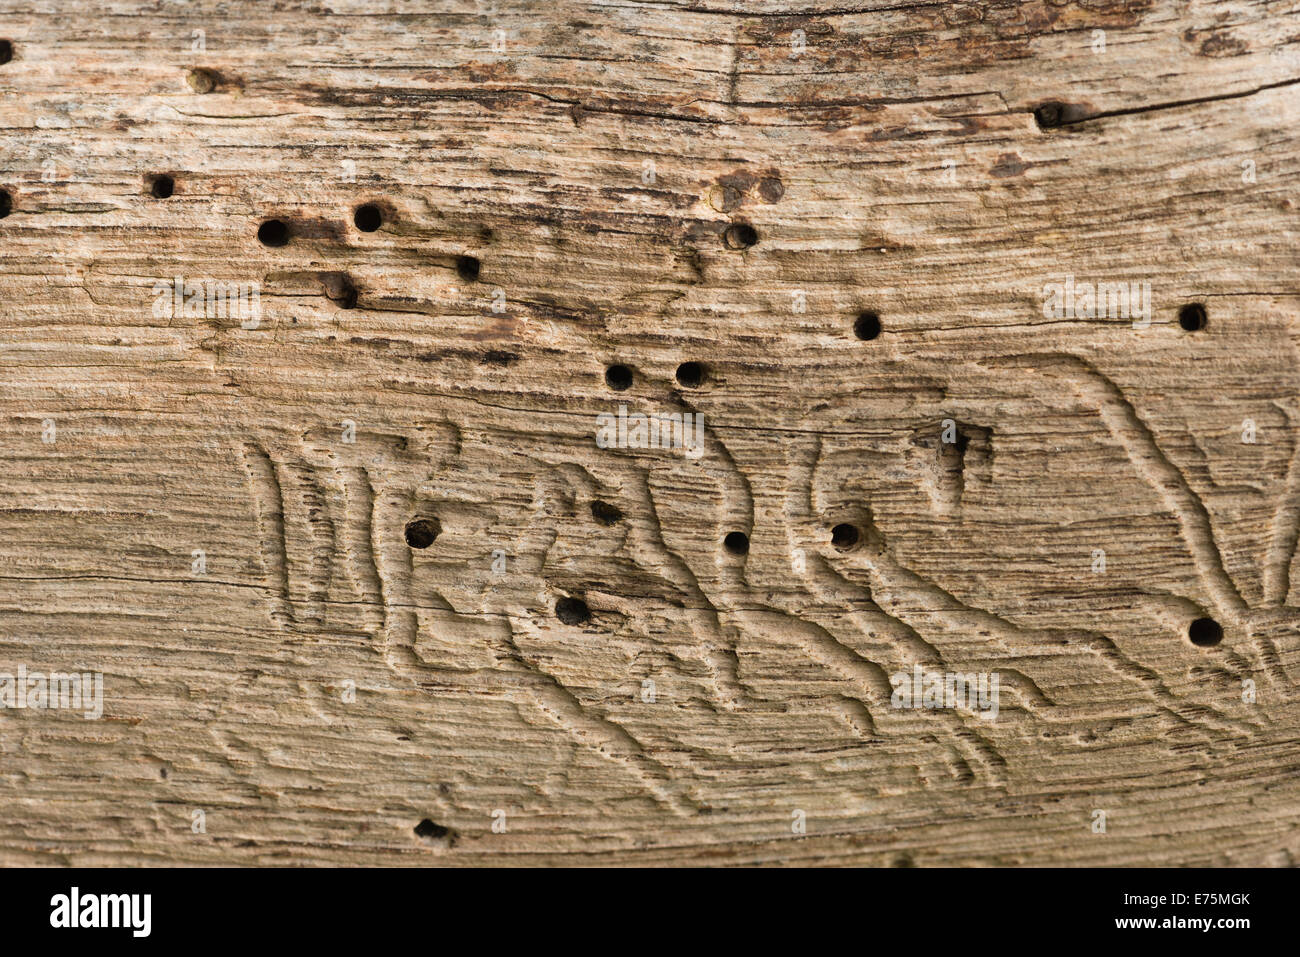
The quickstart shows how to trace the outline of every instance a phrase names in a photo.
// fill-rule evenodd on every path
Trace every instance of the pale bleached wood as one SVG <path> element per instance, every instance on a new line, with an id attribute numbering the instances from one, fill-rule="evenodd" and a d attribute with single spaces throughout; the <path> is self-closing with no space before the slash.
<path id="1" fill-rule="evenodd" d="M 1300 519 L 1296 345 L 1299 17 L 1287 3 L 1173 2 L 798 5 L 771 2 L 277 5 L 4 4 L 0 27 L 15 56 L 0 68 L 0 184 L 14 199 L 0 234 L 0 668 L 93 668 L 105 673 L 105 717 L 0 710 L 0 861 L 7 864 L 498 864 L 502 863 L 1293 864 L 1300 850 L 1295 540 Z M 1000 717 L 891 709 L 887 675 L 915 664 L 1003 675 Z M 706 455 L 595 448 L 595 416 L 624 403 L 640 411 L 699 411 L 706 422 Z M 260 282 L 265 321 L 252 331 L 228 319 L 154 317 L 153 284 L 174 277 Z M 1041 288 L 1070 274 L 1082 281 L 1150 281 L 1156 310 L 1148 330 L 1121 318 L 1044 320 Z M 1194 647 L 1185 629 L 1200 614 L 1224 624 L 1223 645 Z M 411 550 L 402 529 L 421 516 L 442 526 L 432 548 Z M 585 626 L 557 621 L 555 601 L 577 594 L 593 611 Z M 289 246 L 260 246 L 258 224 L 277 216 L 292 226 Z M 856 551 L 833 549 L 829 529 L 847 521 L 866 533 Z M 1176 314 L 1189 301 L 1207 304 L 1208 328 L 1185 333 Z M 385 210 L 380 231 L 358 232 L 351 211 L 365 201 Z M 708 365 L 705 385 L 682 390 L 673 371 L 687 359 Z M 602 375 L 611 362 L 634 369 L 632 389 L 612 393 Z M 970 443 L 956 460 L 938 441 L 950 417 Z M 1034 109 L 1062 102 L 1069 125 L 1040 130 Z M 882 316 L 877 340 L 852 335 L 861 309 Z M 759 243 L 730 249 L 730 224 L 753 224 Z M 743 559 L 721 547 L 735 529 L 752 540 Z M 158 173 L 175 177 L 172 198 L 148 195 Z M 612 526 L 594 520 L 593 500 L 622 511 Z M 482 261 L 477 281 L 457 275 L 460 256 Z"/>

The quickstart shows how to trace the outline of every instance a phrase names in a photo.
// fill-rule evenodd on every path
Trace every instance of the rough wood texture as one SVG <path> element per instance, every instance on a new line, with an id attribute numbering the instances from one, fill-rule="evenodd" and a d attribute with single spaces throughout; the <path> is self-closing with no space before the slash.
<path id="1" fill-rule="evenodd" d="M 103 719 L 63 710 L 0 710 L 0 863 L 438 863 L 1292 864 L 1300 853 L 1297 267 L 1300 14 L 1281 1 L 898 3 L 653 2 L 243 3 L 3 3 L 1 184 L 13 208 L 0 222 L 0 671 L 103 671 Z M 924 669 L 1001 675 L 1000 714 L 891 707 L 891 674 Z M 698 411 L 705 452 L 596 447 L 597 415 Z M 1150 282 L 1153 319 L 1044 315 L 1044 286 L 1073 280 Z M 261 321 L 155 311 L 157 285 L 176 278 L 260 283 Z M 1222 644 L 1193 645 L 1188 623 L 1205 616 L 1222 624 Z M 404 528 L 418 518 L 441 528 L 430 548 L 409 547 Z M 563 597 L 585 599 L 591 619 L 568 625 L 555 612 Z M 287 223 L 287 246 L 258 243 L 261 222 Z M 1178 311 L 1203 302 L 1206 328 L 1184 331 Z M 383 225 L 363 233 L 352 211 L 369 201 Z M 683 361 L 705 364 L 698 387 L 675 381 Z M 881 317 L 875 339 L 853 334 L 864 309 Z M 633 370 L 626 392 L 605 384 L 607 366 Z M 832 545 L 836 524 L 859 530 L 855 548 Z M 731 531 L 749 534 L 747 555 L 723 547 Z M 152 195 L 158 174 L 174 178 L 173 196 Z"/>

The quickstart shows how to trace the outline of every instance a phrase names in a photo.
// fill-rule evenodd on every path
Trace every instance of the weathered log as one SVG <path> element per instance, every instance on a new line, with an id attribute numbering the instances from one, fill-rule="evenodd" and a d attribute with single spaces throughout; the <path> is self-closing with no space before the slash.
<path id="1" fill-rule="evenodd" d="M 1286 4 L 1229 2 L 780 3 L 772 2 L 277 4 L 6 4 L 0 11 L 2 101 L 0 259 L 0 670 L 14 677 L 0 719 L 0 863 L 437 863 L 1293 864 L 1300 853 L 1297 542 L 1300 519 L 1296 281 L 1300 18 Z M 102 675 L 100 720 L 74 707 L 18 707 L 17 670 Z M 957 708 L 923 696 L 931 676 L 970 675 L 987 696 Z"/>

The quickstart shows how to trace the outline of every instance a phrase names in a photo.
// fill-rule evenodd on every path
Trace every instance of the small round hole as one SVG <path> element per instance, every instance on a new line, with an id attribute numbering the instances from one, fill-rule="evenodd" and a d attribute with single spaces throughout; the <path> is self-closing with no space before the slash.
<path id="1" fill-rule="evenodd" d="M 431 839 L 435 840 L 445 838 L 450 834 L 450 829 L 435 823 L 428 819 L 423 819 L 414 827 L 414 833 L 421 838 Z"/>
<path id="2" fill-rule="evenodd" d="M 616 391 L 623 391 L 631 387 L 633 380 L 632 370 L 627 365 L 617 364 L 608 367 L 605 373 L 605 381 L 610 388 Z"/>
<path id="3" fill-rule="evenodd" d="M 383 221 L 382 213 L 377 205 L 368 203 L 357 207 L 354 213 L 354 222 L 357 228 L 364 232 L 373 232 L 379 229 Z"/>
<path id="4" fill-rule="evenodd" d="M 1208 321 L 1207 311 L 1204 305 L 1200 303 L 1193 303 L 1182 306 L 1179 312 L 1179 324 L 1185 331 L 1194 332 L 1205 328 Z"/>
<path id="5" fill-rule="evenodd" d="M 693 361 L 689 361 L 680 364 L 675 373 L 677 381 L 683 386 L 689 388 L 698 388 L 703 384 L 707 376 L 707 371 L 703 364 Z"/>
<path id="6" fill-rule="evenodd" d="M 745 249 L 754 246 L 758 241 L 758 235 L 756 229 L 748 223 L 733 223 L 727 227 L 724 236 L 726 244 L 733 249 Z"/>
<path id="7" fill-rule="evenodd" d="M 842 523 L 832 527 L 831 544 L 839 550 L 846 551 L 855 547 L 860 539 L 860 531 L 854 524 Z"/>
<path id="8" fill-rule="evenodd" d="M 605 526 L 611 526 L 622 520 L 624 514 L 617 507 L 605 502 L 597 500 L 591 503 L 591 514 L 598 523 Z"/>
<path id="9" fill-rule="evenodd" d="M 0 64 L 5 64 L 10 62 L 13 58 L 13 45 L 11 41 L 6 39 L 0 39 Z"/>
<path id="10" fill-rule="evenodd" d="M 214 71 L 201 68 L 197 68 L 189 71 L 187 75 L 187 83 L 194 92 L 201 94 L 211 93 L 217 88 L 218 76 Z"/>
<path id="11" fill-rule="evenodd" d="M 459 256 L 456 261 L 456 270 L 460 278 L 468 282 L 476 281 L 479 277 L 481 269 L 481 263 L 477 258 L 470 256 Z"/>
<path id="12" fill-rule="evenodd" d="M 270 247 L 283 247 L 289 242 L 289 229 L 286 223 L 277 219 L 271 219 L 262 223 L 258 230 L 258 239 L 264 245 Z"/>
<path id="13" fill-rule="evenodd" d="M 724 537 L 723 544 L 725 549 L 733 555 L 742 556 L 748 553 L 750 544 L 748 535 L 742 532 L 734 531 L 729 533 Z"/>
<path id="14" fill-rule="evenodd" d="M 879 315 L 872 311 L 863 311 L 857 318 L 854 325 L 854 332 L 856 337 L 861 340 L 868 341 L 877 338 L 883 329 Z"/>
<path id="15" fill-rule="evenodd" d="M 13 203 L 11 194 L 6 190 L 0 189 L 0 218 L 7 217 L 12 211 Z"/>
<path id="16" fill-rule="evenodd" d="M 585 601 L 575 598 L 567 597 L 558 600 L 555 606 L 555 612 L 560 621 L 567 625 L 578 625 L 587 622 L 591 616 L 590 611 Z"/>
<path id="17" fill-rule="evenodd" d="M 169 175 L 161 174 L 152 178 L 150 189 L 151 194 L 156 198 L 163 199 L 170 198 L 174 192 L 174 179 Z"/>
<path id="18" fill-rule="evenodd" d="M 410 547 L 417 549 L 425 549 L 432 545 L 441 530 L 439 523 L 435 520 L 425 519 L 416 519 L 407 524 L 405 528 L 405 540 Z"/>
<path id="19" fill-rule="evenodd" d="M 1037 124 L 1041 129 L 1056 128 L 1063 124 L 1065 116 L 1065 110 L 1064 105 L 1058 102 L 1047 102 L 1034 109 L 1034 116 Z"/>
<path id="20" fill-rule="evenodd" d="M 1203 647 L 1218 645 L 1223 639 L 1223 629 L 1214 619 L 1202 617 L 1195 620 L 1189 625 L 1188 636 L 1193 644 Z"/>

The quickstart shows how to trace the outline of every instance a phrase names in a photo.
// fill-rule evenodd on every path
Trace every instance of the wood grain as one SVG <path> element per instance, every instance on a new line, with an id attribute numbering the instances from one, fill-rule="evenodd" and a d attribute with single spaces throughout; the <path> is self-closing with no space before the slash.
<path id="1" fill-rule="evenodd" d="M 1293 865 L 1300 854 L 1299 372 L 1297 362 L 1300 15 L 1268 0 L 809 4 L 735 0 L 272 4 L 0 3 L 13 58 L 0 66 L 0 182 L 13 206 L 0 230 L 0 669 L 102 671 L 104 715 L 0 708 L 0 864 L 440 864 Z M 913 669 L 1001 676 L 1000 714 L 892 707 L 890 677 Z M 1044 316 L 1044 287 L 1067 278 L 1151 284 L 1150 326 L 1123 316 Z M 597 447 L 597 415 L 628 412 L 701 414 L 704 451 Z M 156 288 L 174 279 L 259 284 L 261 319 L 254 329 L 227 315 L 158 315 Z M 1223 626 L 1220 645 L 1193 645 L 1187 628 L 1203 616 Z M 584 600 L 590 619 L 568 625 L 555 612 L 564 597 Z M 258 226 L 274 218 L 288 225 L 287 245 L 263 246 Z M 407 545 L 408 522 L 437 522 L 432 546 Z M 1204 304 L 1205 328 L 1185 331 L 1179 309 Z M 353 210 L 377 205 L 380 229 L 359 231 Z M 879 315 L 878 337 L 854 335 L 862 311 Z M 688 360 L 706 369 L 695 388 L 674 377 Z M 625 392 L 605 383 L 613 364 L 633 371 Z M 831 544 L 838 524 L 858 530 L 854 548 Z M 730 531 L 749 536 L 745 555 L 723 547 Z"/>

